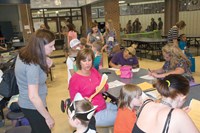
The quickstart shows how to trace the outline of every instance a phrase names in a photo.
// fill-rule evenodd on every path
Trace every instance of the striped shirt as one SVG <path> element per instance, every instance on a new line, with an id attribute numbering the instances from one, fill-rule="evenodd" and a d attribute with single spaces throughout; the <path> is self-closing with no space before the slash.
<path id="1" fill-rule="evenodd" d="M 173 43 L 173 40 L 176 39 L 177 41 L 178 37 L 178 27 L 174 26 L 169 30 L 168 35 L 168 43 Z"/>

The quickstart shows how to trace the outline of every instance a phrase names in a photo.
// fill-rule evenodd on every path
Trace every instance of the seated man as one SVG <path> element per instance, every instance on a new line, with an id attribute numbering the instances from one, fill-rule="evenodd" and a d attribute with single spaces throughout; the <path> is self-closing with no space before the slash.
<path id="1" fill-rule="evenodd" d="M 132 46 L 127 48 L 123 51 L 121 51 L 117 53 L 114 55 L 109 63 L 110 67 L 117 68 L 118 70 L 121 66 L 128 65 L 133 67 L 131 68 L 137 68 L 139 67 L 139 63 L 137 58 L 136 55 L 136 49 L 135 51 L 136 45 L 132 45 Z"/>

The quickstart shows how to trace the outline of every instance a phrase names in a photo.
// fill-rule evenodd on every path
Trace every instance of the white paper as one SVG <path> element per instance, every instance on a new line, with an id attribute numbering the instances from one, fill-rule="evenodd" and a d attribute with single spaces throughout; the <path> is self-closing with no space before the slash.
<path id="1" fill-rule="evenodd" d="M 119 70 L 120 69 L 114 68 L 109 68 L 107 69 L 115 71 Z"/>
<path id="2" fill-rule="evenodd" d="M 135 68 L 137 69 L 132 69 L 132 72 L 139 72 L 140 68 Z"/>
<path id="3" fill-rule="evenodd" d="M 155 78 L 149 75 L 146 75 L 139 77 L 147 80 L 154 80 Z"/>
<path id="4" fill-rule="evenodd" d="M 110 82 L 108 83 L 109 87 L 109 88 L 113 88 L 125 85 L 124 83 L 117 80 L 116 80 L 112 82 Z"/>

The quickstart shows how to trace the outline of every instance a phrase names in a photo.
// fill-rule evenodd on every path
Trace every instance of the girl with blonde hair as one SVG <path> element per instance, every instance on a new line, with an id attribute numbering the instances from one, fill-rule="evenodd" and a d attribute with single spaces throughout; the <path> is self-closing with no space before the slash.
<path id="1" fill-rule="evenodd" d="M 106 20 L 106 31 L 103 36 L 104 36 L 105 40 L 105 44 L 102 49 L 103 52 L 104 50 L 109 54 L 107 55 L 111 57 L 112 56 L 113 48 L 118 45 L 117 41 L 116 40 L 116 32 L 113 25 L 113 22 L 110 18 L 107 22 Z"/>
<path id="2" fill-rule="evenodd" d="M 131 133 L 132 130 L 135 122 L 136 122 L 136 107 L 141 105 L 142 103 L 142 92 L 141 88 L 133 84 L 126 84 L 120 91 L 119 101 L 118 106 L 118 111 L 114 126 L 114 132 L 117 133 L 123 133 L 121 132 L 127 133 Z"/>

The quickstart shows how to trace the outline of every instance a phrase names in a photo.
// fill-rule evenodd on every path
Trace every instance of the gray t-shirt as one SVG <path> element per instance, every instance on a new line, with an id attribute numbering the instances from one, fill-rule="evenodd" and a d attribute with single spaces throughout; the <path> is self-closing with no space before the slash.
<path id="1" fill-rule="evenodd" d="M 16 61 L 15 68 L 15 73 L 17 81 L 17 82 L 19 89 L 19 103 L 20 107 L 28 109 L 36 109 L 35 107 L 30 100 L 28 94 L 28 85 L 38 85 L 38 92 L 41 99 L 45 107 L 46 107 L 46 101 L 47 91 L 47 87 L 45 81 L 46 83 L 47 76 L 45 72 L 41 69 L 39 65 L 31 64 L 25 64 L 18 56 Z"/>

